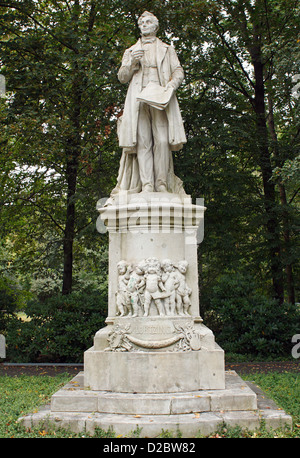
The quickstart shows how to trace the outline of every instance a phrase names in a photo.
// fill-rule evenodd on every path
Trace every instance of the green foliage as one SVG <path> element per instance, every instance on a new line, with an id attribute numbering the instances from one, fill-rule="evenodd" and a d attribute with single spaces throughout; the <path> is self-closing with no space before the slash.
<path id="1" fill-rule="evenodd" d="M 5 310 L 9 313 L 13 313 L 20 304 L 20 300 L 18 294 L 18 286 L 13 278 L 9 278 L 8 276 L 2 276 L 0 279 L 0 298 L 1 310 Z"/>
<path id="2" fill-rule="evenodd" d="M 101 2 L 101 7 L 94 2 L 63 4 L 50 1 L 40 10 L 34 2 L 29 1 L 14 8 L 1 2 L 0 33 L 4 38 L 1 43 L 0 60 L 0 70 L 7 80 L 7 96 L 0 100 L 0 120 L 1 128 L 0 141 L 3 145 L 1 161 L 0 186 L 2 205 L 1 217 L 10 227 L 1 224 L 0 233 L 14 233 L 16 240 L 15 246 L 21 255 L 24 269 L 39 267 L 56 252 L 56 260 L 60 259 L 67 264 L 74 256 L 75 246 L 80 239 L 96 235 L 95 222 L 97 216 L 95 206 L 99 197 L 108 196 L 117 175 L 118 163 L 115 156 L 116 142 L 116 116 L 120 110 L 116 103 L 120 89 L 116 79 L 116 69 L 121 53 L 120 49 L 122 38 L 120 27 L 112 18 L 110 2 Z M 65 273 L 72 276 L 72 269 L 65 268 Z M 67 292 L 72 289 L 72 277 L 70 283 Z"/>
<path id="3" fill-rule="evenodd" d="M 30 295 L 27 291 L 23 291 L 19 283 L 14 277 L 7 274 L 3 274 L 0 277 L 0 333 L 6 334 L 6 327 L 11 315 L 24 307 Z"/>
<path id="4" fill-rule="evenodd" d="M 7 279 L 2 277 L 0 280 L 0 333 L 4 333 L 9 314 L 15 312 L 17 305 L 18 300 L 17 296 L 16 291 L 12 289 Z"/>
<path id="5" fill-rule="evenodd" d="M 283 163 L 282 167 L 276 167 L 273 172 L 274 179 L 280 179 L 286 186 L 290 191 L 290 193 L 296 197 L 299 185 L 300 179 L 300 155 L 292 160 L 288 159 Z"/>
<path id="6" fill-rule="evenodd" d="M 291 349 L 291 337 L 299 331 L 300 319 L 299 311 L 295 305 L 284 303 L 279 307 L 275 300 L 271 300 L 258 291 L 252 277 L 247 274 L 239 274 L 229 273 L 223 275 L 216 286 L 212 288 L 210 300 L 210 310 L 206 316 L 206 323 L 215 331 L 217 341 L 226 351 L 234 353 L 245 353 L 263 356 L 279 355 L 288 354 Z"/>
<path id="7" fill-rule="evenodd" d="M 93 337 L 96 331 L 103 326 L 107 313 L 107 304 L 106 287 L 103 291 L 75 292 L 67 296 L 54 296 L 42 302 L 37 300 L 29 302 L 25 311 L 31 320 L 23 321 L 15 316 L 10 319 L 7 328 L 7 359 L 16 362 L 41 362 L 45 361 L 62 362 L 82 362 L 83 352 L 93 344 Z"/>
<path id="8" fill-rule="evenodd" d="M 4 376 L 0 377 L 0 438 L 11 438 L 32 437 L 32 435 L 24 429 L 21 425 L 16 422 L 21 415 L 34 411 L 40 405 L 49 402 L 52 394 L 67 382 L 70 377 L 69 374 L 62 374 L 54 377 L 46 376 L 33 377 L 29 376 L 13 377 Z M 43 437 L 36 430 L 35 437 Z"/>
<path id="9" fill-rule="evenodd" d="M 52 269 L 41 269 L 37 278 L 33 278 L 31 281 L 31 286 L 30 291 L 42 302 L 49 298 L 53 296 L 57 296 L 61 290 L 61 278 L 58 272 Z"/>

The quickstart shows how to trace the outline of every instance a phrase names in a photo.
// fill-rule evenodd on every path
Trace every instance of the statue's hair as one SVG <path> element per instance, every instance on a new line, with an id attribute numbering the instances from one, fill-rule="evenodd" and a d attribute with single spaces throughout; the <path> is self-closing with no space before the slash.
<path id="1" fill-rule="evenodd" d="M 159 26 L 159 22 L 156 16 L 151 13 L 151 12 L 146 11 L 139 17 L 138 21 L 138 25 L 140 25 L 140 22 L 142 18 L 147 16 L 151 17 L 153 21 L 156 26 L 156 30 L 158 30 Z"/>
<path id="2" fill-rule="evenodd" d="M 160 264 L 159 260 L 155 257 L 150 257 L 145 260 L 145 271 L 147 272 L 149 268 L 149 266 L 154 267 L 156 267 L 155 268 L 158 274 L 160 270 Z"/>
<path id="3" fill-rule="evenodd" d="M 162 267 L 164 267 L 169 264 L 173 266 L 173 262 L 169 259 L 164 259 L 161 263 Z"/>

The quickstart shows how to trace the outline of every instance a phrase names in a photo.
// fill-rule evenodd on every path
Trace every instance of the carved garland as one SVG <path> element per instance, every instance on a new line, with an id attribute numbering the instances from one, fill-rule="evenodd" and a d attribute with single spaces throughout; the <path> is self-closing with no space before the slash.
<path id="1" fill-rule="evenodd" d="M 130 335 L 130 325 L 124 326 L 123 328 L 118 324 L 114 326 L 108 337 L 109 347 L 104 350 L 107 351 L 116 351 L 120 352 L 137 350 L 132 344 L 139 348 L 139 351 L 143 351 L 142 349 L 154 350 L 168 347 L 177 343 L 177 345 L 170 351 L 198 351 L 201 347 L 200 335 L 195 330 L 191 322 L 187 326 L 174 325 L 175 329 L 176 335 L 170 338 L 156 341 L 154 340 L 142 340 Z"/>

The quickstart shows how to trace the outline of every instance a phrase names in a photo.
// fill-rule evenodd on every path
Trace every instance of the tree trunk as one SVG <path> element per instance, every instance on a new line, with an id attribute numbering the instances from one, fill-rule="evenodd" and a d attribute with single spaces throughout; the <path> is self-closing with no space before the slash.
<path id="1" fill-rule="evenodd" d="M 266 119 L 264 77 L 263 73 L 264 67 L 262 60 L 262 55 L 260 45 L 255 45 L 251 51 L 252 63 L 254 68 L 255 80 L 255 93 L 254 106 L 256 117 L 257 138 L 259 159 L 259 163 L 262 175 L 264 194 L 264 205 L 267 218 L 266 223 L 266 228 L 269 239 L 269 250 L 270 266 L 272 278 L 274 298 L 278 299 L 281 304 L 284 299 L 283 281 L 280 251 L 279 224 L 276 214 L 276 201 L 275 186 L 272 180 L 272 168 L 268 140 L 268 133 Z"/>
<path id="2" fill-rule="evenodd" d="M 66 149 L 66 170 L 67 192 L 67 198 L 66 221 L 65 225 L 63 246 L 64 256 L 63 284 L 62 292 L 63 296 L 72 292 L 73 274 L 73 248 L 75 233 L 76 213 L 75 200 L 78 170 L 79 158 L 81 150 L 81 133 L 80 112 L 82 92 L 81 91 L 81 81 L 77 63 L 76 62 L 74 67 L 73 92 L 73 99 L 72 110 L 70 116 L 72 132 L 69 139 Z"/>
<path id="3" fill-rule="evenodd" d="M 62 291 L 63 296 L 72 292 L 73 272 L 73 245 L 75 233 L 75 198 L 77 178 L 78 166 L 78 158 L 74 155 L 72 159 L 68 161 L 66 169 L 66 174 L 68 190 L 67 204 L 66 217 L 66 221 L 65 225 L 63 246 L 64 256 L 63 286 Z"/>
<path id="4" fill-rule="evenodd" d="M 290 256 L 290 222 L 289 218 L 288 205 L 286 195 L 285 187 L 283 183 L 279 180 L 278 184 L 280 201 L 282 208 L 283 237 L 284 241 L 283 252 L 286 276 L 287 294 L 287 299 L 289 303 L 295 303 L 295 291 L 294 284 L 293 267 L 291 262 L 289 262 Z M 278 163 L 277 165 L 280 167 L 282 166 L 279 155 L 277 134 L 276 134 L 273 111 L 273 100 L 270 94 L 268 94 L 268 107 L 269 111 L 268 118 L 268 125 L 270 133 L 272 139 L 274 155 Z"/>
<path id="5" fill-rule="evenodd" d="M 72 292 L 73 276 L 73 247 L 75 234 L 76 212 L 75 201 L 79 159 L 81 151 L 81 124 L 80 117 L 81 113 L 82 85 L 82 76 L 79 63 L 77 57 L 79 52 L 77 46 L 78 28 L 80 13 L 80 4 L 79 0 L 75 0 L 72 12 L 72 20 L 74 33 L 72 40 L 72 48 L 74 51 L 74 59 L 71 66 L 72 70 L 71 76 L 72 80 L 71 93 L 70 115 L 69 113 L 71 128 L 70 135 L 66 147 L 66 170 L 67 192 L 67 202 L 66 219 L 63 244 L 64 258 L 63 284 L 62 291 L 63 296 Z"/>

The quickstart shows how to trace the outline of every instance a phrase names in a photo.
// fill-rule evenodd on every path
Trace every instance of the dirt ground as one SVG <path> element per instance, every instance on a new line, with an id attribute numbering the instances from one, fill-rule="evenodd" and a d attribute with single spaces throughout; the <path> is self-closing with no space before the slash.
<path id="1" fill-rule="evenodd" d="M 83 370 L 83 365 L 81 364 L 69 366 L 57 365 L 12 365 L 2 362 L 0 365 L 0 376 L 5 375 L 11 376 L 28 375 L 43 375 L 54 376 L 61 373 L 68 373 L 72 376 Z M 234 370 L 239 374 L 251 373 L 286 372 L 284 371 L 293 372 L 300 372 L 300 360 L 292 360 L 294 361 L 272 362 L 260 362 L 238 363 L 226 363 L 226 370 Z"/>
<path id="2" fill-rule="evenodd" d="M 77 373 L 83 370 L 83 365 L 81 364 L 69 366 L 68 365 L 64 366 L 60 365 L 13 365 L 2 363 L 0 363 L 0 376 L 3 375 L 13 376 L 28 375 L 33 376 L 37 375 L 41 375 L 54 376 L 63 373 L 68 373 L 73 376 L 79 374 Z"/>
<path id="3" fill-rule="evenodd" d="M 238 363 L 230 363 L 226 364 L 226 370 L 235 370 L 238 374 L 249 373 L 253 373 L 257 372 L 257 373 L 280 372 L 300 372 L 300 360 L 292 360 L 294 361 L 272 362 L 260 362 Z"/>

